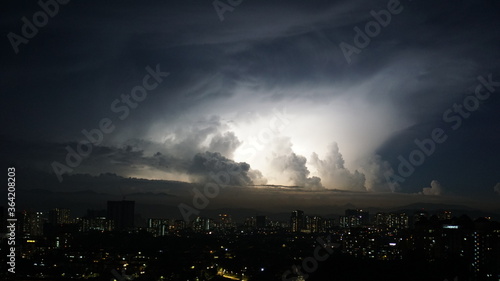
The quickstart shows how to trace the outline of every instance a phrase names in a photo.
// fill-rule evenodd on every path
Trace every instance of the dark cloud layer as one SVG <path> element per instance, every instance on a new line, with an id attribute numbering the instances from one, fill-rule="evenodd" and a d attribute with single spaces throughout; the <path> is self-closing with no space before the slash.
<path id="1" fill-rule="evenodd" d="M 232 185 L 239 185 L 244 186 L 253 184 L 251 178 L 247 175 L 251 166 L 246 163 L 237 163 L 224 157 L 219 153 L 204 152 L 206 153 L 199 153 L 194 156 L 192 164 L 188 170 L 189 173 L 195 177 L 198 177 L 197 182 L 212 182 L 219 172 L 224 172 L 230 175 L 230 178 L 227 184 Z M 214 174 L 213 178 L 209 177 Z"/>

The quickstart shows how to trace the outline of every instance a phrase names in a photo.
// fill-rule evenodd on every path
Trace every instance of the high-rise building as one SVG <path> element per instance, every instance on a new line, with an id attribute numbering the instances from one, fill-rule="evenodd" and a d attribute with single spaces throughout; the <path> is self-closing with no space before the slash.
<path id="1" fill-rule="evenodd" d="M 322 217 L 318 216 L 310 216 L 312 217 L 308 217 L 307 221 L 308 223 L 307 227 L 310 232 L 313 233 L 319 233 L 324 232 L 325 228 L 324 221 Z"/>
<path id="2" fill-rule="evenodd" d="M 107 217 L 107 210 L 96 210 L 88 209 L 86 217 L 77 219 L 77 222 L 80 226 L 80 231 L 86 232 L 89 231 L 111 231 L 115 229 L 115 221 Z"/>
<path id="3" fill-rule="evenodd" d="M 205 232 L 212 230 L 214 227 L 214 223 L 212 219 L 203 217 L 197 217 L 192 221 L 191 226 L 193 230 L 193 231 L 202 233 Z"/>
<path id="4" fill-rule="evenodd" d="M 245 220 L 244 225 L 245 227 L 250 228 L 255 228 L 256 226 L 256 218 L 254 217 L 247 217 Z"/>
<path id="5" fill-rule="evenodd" d="M 231 216 L 228 214 L 219 214 L 219 221 L 218 223 L 220 228 L 224 229 L 228 229 L 233 227 L 233 224 Z"/>
<path id="6" fill-rule="evenodd" d="M 388 214 L 386 213 L 382 213 L 380 212 L 375 215 L 375 225 L 380 226 L 385 226 L 387 223 L 388 218 Z"/>
<path id="7" fill-rule="evenodd" d="M 83 218 L 78 218 L 76 222 L 80 225 L 79 229 L 83 232 L 92 231 L 110 231 L 114 230 L 114 220 L 108 219 L 105 217 L 96 217 L 90 218 L 87 217 Z"/>
<path id="8" fill-rule="evenodd" d="M 358 210 L 348 209 L 346 210 L 345 211 L 345 216 L 340 217 L 340 224 L 341 226 L 346 228 L 353 227 L 357 227 L 363 225 L 368 225 L 369 223 L 369 213 L 368 211 Z"/>
<path id="9" fill-rule="evenodd" d="M 448 220 L 452 219 L 452 212 L 450 211 L 445 211 L 447 210 L 443 211 L 438 214 L 438 218 L 441 220 Z"/>
<path id="10" fill-rule="evenodd" d="M 473 244 L 472 263 L 472 274 L 473 272 L 472 280 L 497 280 L 500 275 L 500 229 L 500 224 L 491 221 L 487 218 L 479 218 L 474 221 L 474 229 L 471 239 Z"/>
<path id="11" fill-rule="evenodd" d="M 333 219 L 325 219 L 324 226 L 325 224 L 325 230 L 333 230 L 335 226 L 335 220 Z"/>
<path id="12" fill-rule="evenodd" d="M 148 220 L 148 232 L 152 233 L 154 237 L 155 236 L 164 236 L 168 234 L 169 228 L 169 224 L 170 224 L 168 219 L 163 219 L 151 218 L 149 219 Z"/>
<path id="13" fill-rule="evenodd" d="M 429 215 L 427 211 L 422 210 L 420 211 L 415 211 L 413 217 L 413 226 L 414 226 L 420 222 L 424 221 L 428 219 Z"/>
<path id="14" fill-rule="evenodd" d="M 56 208 L 49 211 L 49 223 L 53 225 L 70 224 L 71 222 L 70 214 L 70 210 L 68 209 L 62 209 Z"/>
<path id="15" fill-rule="evenodd" d="M 128 201 L 122 200 L 124 201 L 107 201 L 107 218 L 114 220 L 114 225 L 116 230 L 128 230 L 134 228 L 134 211 L 135 201 Z"/>
<path id="16" fill-rule="evenodd" d="M 175 220 L 173 228 L 176 231 L 178 231 L 186 229 L 187 226 L 186 221 L 182 220 Z"/>
<path id="17" fill-rule="evenodd" d="M 339 219 L 340 226 L 343 228 L 357 227 L 361 226 L 361 221 L 359 217 L 357 216 L 341 216 Z"/>
<path id="18" fill-rule="evenodd" d="M 484 240 L 484 236 L 481 232 L 475 231 L 472 236 L 473 240 L 473 255 L 472 268 L 475 279 L 479 279 L 480 273 L 484 266 L 484 247 L 485 245 Z"/>
<path id="19" fill-rule="evenodd" d="M 408 216 L 404 213 L 377 213 L 375 216 L 375 224 L 378 226 L 382 226 L 392 228 L 400 229 L 404 229 L 408 228 L 409 224 L 409 220 Z"/>
<path id="20" fill-rule="evenodd" d="M 43 234 L 43 226 L 46 220 L 44 216 L 43 212 L 42 212 L 23 211 L 21 220 L 22 228 L 23 233 L 29 237 L 38 236 L 44 235 Z"/>
<path id="21" fill-rule="evenodd" d="M 301 210 L 295 210 L 297 211 L 293 211 L 291 215 L 291 222 L 290 220 L 291 230 L 293 232 L 299 232 L 305 229 L 305 219 L 304 212 Z"/>
<path id="22" fill-rule="evenodd" d="M 389 215 L 389 219 L 388 226 L 392 228 L 403 229 L 405 229 L 409 227 L 409 219 L 408 217 L 405 213 L 395 214 L 394 213 Z"/>

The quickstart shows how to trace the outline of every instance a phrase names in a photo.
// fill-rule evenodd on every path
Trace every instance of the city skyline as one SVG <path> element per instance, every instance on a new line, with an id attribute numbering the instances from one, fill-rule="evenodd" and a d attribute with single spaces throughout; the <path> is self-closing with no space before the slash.
<path id="1" fill-rule="evenodd" d="M 230 7 L 219 3 L 132 3 L 116 5 L 109 3 L 80 3 L 54 0 L 28 4 L 3 3 L 7 15 L 2 20 L 2 87 L 7 90 L 0 108 L 8 118 L 1 119 L 0 144 L 2 168 L 16 167 L 20 208 L 52 208 L 57 201 L 82 209 L 125 197 L 137 202 L 137 208 L 148 208 L 147 213 L 176 208 L 184 218 L 219 209 L 253 209 L 279 213 L 292 208 L 325 210 L 330 206 L 352 205 L 361 208 L 393 208 L 420 203 L 477 209 L 498 214 L 500 197 L 500 146 L 499 113 L 500 72 L 498 46 L 500 35 L 499 6 L 495 1 L 475 2 L 463 1 L 453 6 L 422 1 L 334 1 L 302 2 L 234 1 Z"/>
<path id="2" fill-rule="evenodd" d="M 495 211 L 487 211 L 479 209 L 467 208 L 466 206 L 425 203 L 419 203 L 389 208 L 375 207 L 359 208 L 353 204 L 339 205 L 332 205 L 325 207 L 300 209 L 296 206 L 284 207 L 280 211 L 244 208 L 233 208 L 207 209 L 188 217 L 183 216 L 177 207 L 143 204 L 139 204 L 135 201 L 124 198 L 118 199 L 114 198 L 95 205 L 87 205 L 85 201 L 81 202 L 80 206 L 71 202 L 67 205 L 59 203 L 49 207 L 41 207 L 47 204 L 32 205 L 28 208 L 18 208 L 19 213 L 39 214 L 47 222 L 54 223 L 59 220 L 63 223 L 78 223 L 78 219 L 85 218 L 91 218 L 106 219 L 100 223 L 111 224 L 113 229 L 120 231 L 135 227 L 144 227 L 149 219 L 183 221 L 188 225 L 200 218 L 213 220 L 219 218 L 223 214 L 228 214 L 233 222 L 243 224 L 250 217 L 259 218 L 261 224 L 263 217 L 277 221 L 289 221 L 290 211 L 300 222 L 295 221 L 297 226 L 293 227 L 290 221 L 292 229 L 299 229 L 305 222 L 305 217 L 320 217 L 335 220 L 337 226 L 351 227 L 353 225 L 367 225 L 378 220 L 377 214 L 400 214 L 404 213 L 408 215 L 421 213 L 428 217 L 434 215 L 440 217 L 444 216 L 448 219 L 455 218 L 465 215 L 469 216 L 473 219 L 486 218 L 500 221 L 500 214 Z M 80 197 L 85 194 L 77 193 Z M 354 220 L 348 219 L 354 217 Z"/>
<path id="3" fill-rule="evenodd" d="M 473 215 L 474 211 L 443 209 L 427 209 L 408 206 L 404 209 L 384 210 L 356 209 L 351 206 L 340 213 L 333 213 L 325 215 L 297 209 L 291 210 L 284 214 L 272 214 L 264 212 L 256 212 L 252 215 L 247 214 L 243 216 L 228 212 L 217 212 L 210 215 L 196 216 L 192 221 L 185 221 L 181 217 L 157 216 L 143 216 L 135 211 L 135 201 L 125 200 L 118 201 L 106 201 L 107 209 L 87 209 L 83 215 L 75 214 L 73 209 L 67 208 L 53 208 L 49 210 L 21 210 L 17 212 L 21 223 L 20 229 L 25 233 L 35 236 L 43 236 L 46 231 L 45 226 L 60 227 L 71 225 L 77 226 L 80 232 L 97 231 L 129 233 L 146 230 L 162 231 L 161 236 L 168 235 L 169 229 L 179 230 L 176 225 L 181 222 L 182 229 L 187 229 L 208 234 L 211 230 L 232 229 L 238 227 L 248 227 L 256 229 L 272 229 L 276 227 L 285 229 L 289 232 L 296 233 L 300 232 L 309 233 L 323 233 L 335 228 L 349 229 L 356 228 L 384 227 L 398 229 L 413 229 L 423 221 L 428 222 L 434 220 L 449 223 L 443 224 L 445 228 L 454 222 L 490 221 L 498 224 L 497 219 L 489 214 Z M 5 208 L 0 207 L 2 216 L 7 213 Z M 200 222 L 203 227 L 199 228 Z"/>
<path id="4" fill-rule="evenodd" d="M 158 218 L 147 218 L 147 224 L 141 226 L 131 225 L 124 227 L 123 218 L 129 216 L 135 201 L 107 201 L 108 210 L 88 210 L 87 216 L 70 219 L 71 209 L 52 209 L 48 215 L 41 212 L 19 212 L 17 228 L 20 259 L 30 261 L 17 270 L 17 276 L 29 278 L 35 276 L 44 279 L 75 279 L 108 280 L 110 275 L 115 281 L 125 277 L 134 280 L 178 280 L 182 278 L 197 278 L 211 280 L 279 280 L 323 280 L 326 276 L 340 280 L 351 280 L 357 276 L 377 273 L 377 280 L 393 280 L 411 274 L 404 280 L 442 280 L 451 276 L 456 280 L 495 280 L 499 279 L 500 223 L 488 217 L 471 218 L 466 215 L 459 215 L 447 210 L 432 212 L 417 210 L 401 212 L 370 214 L 367 210 L 346 209 L 343 215 L 335 219 L 312 215 L 299 209 L 288 213 L 289 221 L 274 220 L 262 215 L 247 217 L 244 222 L 235 222 L 229 213 L 221 213 L 214 218 L 198 217 L 188 223 L 181 219 L 173 220 Z M 424 266 L 430 267 L 425 270 L 420 269 Z M 355 273 L 349 268 L 357 268 Z"/>

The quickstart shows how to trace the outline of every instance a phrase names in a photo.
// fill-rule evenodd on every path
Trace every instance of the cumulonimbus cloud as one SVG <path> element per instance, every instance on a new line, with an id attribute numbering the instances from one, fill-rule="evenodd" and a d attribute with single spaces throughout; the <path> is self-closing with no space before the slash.
<path id="1" fill-rule="evenodd" d="M 331 189 L 337 189 L 359 191 L 366 191 L 365 182 L 365 175 L 357 171 L 352 172 L 345 168 L 345 162 L 337 144 L 333 143 L 330 147 L 330 150 L 325 159 L 321 160 L 315 152 L 311 157 L 312 164 L 317 170 L 326 188 Z"/>
<path id="2" fill-rule="evenodd" d="M 271 163 L 275 170 L 281 173 L 285 180 L 287 180 L 287 184 L 295 185 L 298 186 L 313 190 L 323 189 L 322 183 L 320 178 L 314 176 L 309 178 L 310 172 L 306 166 L 307 159 L 304 156 L 298 155 L 293 152 L 287 155 L 281 155 L 274 158 Z"/>

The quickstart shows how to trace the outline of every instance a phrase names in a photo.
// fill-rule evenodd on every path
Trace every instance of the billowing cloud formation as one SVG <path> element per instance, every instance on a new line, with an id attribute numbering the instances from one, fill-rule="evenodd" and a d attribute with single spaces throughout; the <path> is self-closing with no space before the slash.
<path id="1" fill-rule="evenodd" d="M 208 151 L 216 151 L 225 157 L 232 158 L 234 151 L 242 144 L 233 132 L 227 132 L 223 134 L 220 133 L 213 136 L 210 143 Z"/>
<path id="2" fill-rule="evenodd" d="M 436 180 L 433 180 L 430 185 L 432 186 L 428 187 L 424 187 L 422 191 L 422 194 L 425 195 L 434 195 L 438 196 L 439 195 L 443 195 L 445 190 L 444 189 L 440 183 Z"/>
<path id="3" fill-rule="evenodd" d="M 194 123 L 172 131 L 165 131 L 165 136 L 162 143 L 142 140 L 128 140 L 126 152 L 140 154 L 140 162 L 147 165 L 149 169 L 172 174 L 185 175 L 192 182 L 200 182 L 213 181 L 215 176 L 222 171 L 231 175 L 229 185 L 241 185 L 263 184 L 267 182 L 260 171 L 251 170 L 249 164 L 244 162 L 236 162 L 231 159 L 234 152 L 241 144 L 234 132 L 227 131 L 217 115 L 207 119 L 202 118 Z M 139 159 L 134 159 L 137 164 Z M 115 154 L 111 157 L 116 158 Z M 145 155 L 153 155 L 152 157 Z"/>
<path id="4" fill-rule="evenodd" d="M 241 143 L 234 133 L 225 129 L 218 116 L 213 116 L 209 118 L 202 118 L 184 126 L 167 131 L 162 131 L 165 135 L 162 142 L 136 138 L 104 145 L 94 146 L 91 153 L 85 157 L 72 169 L 68 169 L 71 174 L 83 174 L 98 175 L 104 172 L 115 173 L 122 176 L 155 179 L 165 179 L 198 182 L 211 180 L 210 173 L 217 173 L 223 171 L 231 171 L 231 185 L 242 185 L 265 184 L 266 180 L 260 171 L 251 170 L 248 163 L 234 161 L 230 158 Z M 68 148 L 74 148 L 78 145 L 74 142 L 62 143 L 47 143 L 37 144 L 26 142 L 9 141 L 5 144 L 12 148 L 5 155 L 16 159 L 17 165 L 35 168 L 48 172 L 59 172 L 49 168 L 54 161 L 66 166 Z M 26 148 L 31 146 L 35 148 L 31 151 Z"/>
<path id="5" fill-rule="evenodd" d="M 494 189 L 494 193 L 495 191 L 499 196 L 500 194 L 500 182 L 496 184 L 493 189 Z"/>
<path id="6" fill-rule="evenodd" d="M 343 166 L 345 163 L 342 155 L 339 151 L 338 145 L 335 143 L 330 146 L 330 151 L 324 160 L 321 160 L 316 153 L 313 153 L 312 158 L 312 163 L 316 168 L 326 188 L 331 189 L 343 189 L 359 191 L 365 191 L 365 175 L 357 171 L 351 172 Z"/>
<path id="7" fill-rule="evenodd" d="M 235 185 L 242 186 L 254 184 L 253 178 L 260 183 L 265 183 L 260 172 L 254 172 L 250 171 L 250 165 L 246 163 L 238 163 L 223 156 L 219 153 L 206 152 L 204 153 L 199 153 L 194 156 L 192 163 L 187 172 L 198 182 L 206 182 L 213 181 L 221 172 L 229 176 L 229 180 L 225 180 L 230 185 Z M 252 174 L 252 177 L 248 174 Z"/>
<path id="8" fill-rule="evenodd" d="M 388 178 L 394 175 L 394 171 L 388 162 L 383 160 L 380 155 L 375 155 L 364 159 L 360 166 L 360 170 L 365 176 L 365 186 L 368 191 L 380 192 L 384 192 L 388 191 L 395 192 L 399 190 L 399 184 L 396 182 L 392 183 Z"/>
<path id="9" fill-rule="evenodd" d="M 307 188 L 315 190 L 318 189 L 322 189 L 321 179 L 317 177 L 309 177 L 310 172 L 306 166 L 307 159 L 303 156 L 292 153 L 291 154 L 278 156 L 272 160 L 271 164 L 276 171 L 280 172 L 285 179 L 287 179 L 287 184 L 289 184 Z"/>
<path id="10" fill-rule="evenodd" d="M 208 116 L 210 117 L 201 116 L 197 119 L 183 122 L 167 129 L 163 128 L 160 129 L 154 128 L 154 133 L 149 134 L 152 136 L 157 135 L 154 139 L 162 144 L 163 149 L 168 149 L 173 156 L 180 158 L 191 158 L 197 153 L 207 151 L 218 152 L 227 157 L 233 153 L 235 148 L 239 146 L 240 142 L 234 135 L 230 134 L 223 135 L 221 131 L 225 130 L 224 126 L 221 122 L 220 117 L 215 115 Z M 225 147 L 220 146 L 221 142 L 225 144 Z"/>

